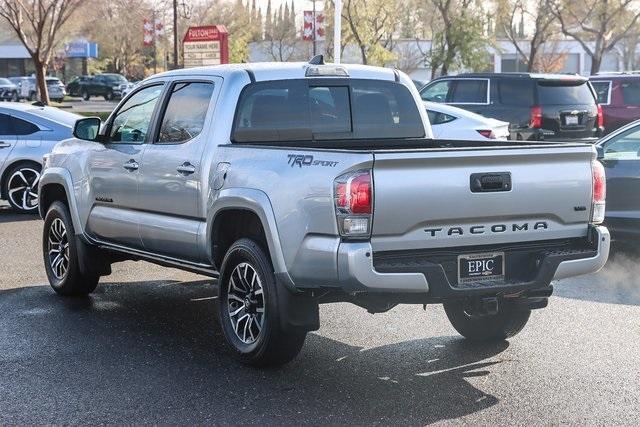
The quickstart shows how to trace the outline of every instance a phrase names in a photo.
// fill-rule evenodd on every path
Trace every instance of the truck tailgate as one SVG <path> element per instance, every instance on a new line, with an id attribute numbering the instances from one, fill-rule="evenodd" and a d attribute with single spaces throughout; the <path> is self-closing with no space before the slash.
<path id="1" fill-rule="evenodd" d="M 384 251 L 496 244 L 580 237 L 586 235 L 591 212 L 592 186 L 591 160 L 595 158 L 595 150 L 590 145 L 550 145 L 504 148 L 477 148 L 392 151 L 379 150 L 374 152 L 374 210 L 371 242 L 374 251 Z"/>

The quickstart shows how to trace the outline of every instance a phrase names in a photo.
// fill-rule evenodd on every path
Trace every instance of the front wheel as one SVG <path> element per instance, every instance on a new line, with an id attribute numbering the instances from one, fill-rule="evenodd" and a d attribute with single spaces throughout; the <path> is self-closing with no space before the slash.
<path id="1" fill-rule="evenodd" d="M 528 321 L 530 316 L 531 310 L 515 306 L 507 302 L 501 301 L 497 313 L 493 314 L 477 314 L 472 305 L 465 301 L 453 301 L 444 303 L 445 311 L 452 325 L 461 335 L 470 340 L 475 341 L 500 341 L 514 336 L 522 330 Z"/>
<path id="2" fill-rule="evenodd" d="M 284 308 L 279 305 L 278 292 L 289 292 L 277 287 L 271 262 L 260 246 L 250 239 L 243 238 L 235 242 L 228 251 L 222 264 L 219 282 L 220 294 L 219 299 L 219 316 L 222 329 L 226 339 L 242 362 L 250 365 L 259 366 L 281 365 L 290 361 L 300 352 L 306 336 L 306 331 L 294 329 L 285 331 L 280 320 Z"/>
<path id="3" fill-rule="evenodd" d="M 66 205 L 60 201 L 56 201 L 50 207 L 45 217 L 43 233 L 43 257 L 46 273 L 50 284 L 56 293 L 65 296 L 82 296 L 93 292 L 97 286 L 99 279 L 99 275 L 95 273 L 83 273 L 80 264 L 80 256 L 86 256 L 79 249 L 69 211 Z M 82 260 L 86 262 L 91 260 Z"/>
<path id="4" fill-rule="evenodd" d="M 104 98 L 106 101 L 110 101 L 114 99 L 114 96 L 112 91 L 108 91 L 104 96 Z"/>
<path id="5" fill-rule="evenodd" d="M 86 89 L 82 91 L 81 96 L 84 101 L 89 101 L 90 99 L 90 95 L 89 93 Z"/>

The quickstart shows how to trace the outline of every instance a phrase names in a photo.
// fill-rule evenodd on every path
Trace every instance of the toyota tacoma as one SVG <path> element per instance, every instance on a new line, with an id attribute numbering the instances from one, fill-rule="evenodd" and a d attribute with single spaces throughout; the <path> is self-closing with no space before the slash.
<path id="1" fill-rule="evenodd" d="M 454 141 L 433 139 L 426 112 L 410 78 L 397 70 L 365 66 L 324 64 L 320 57 L 307 63 L 227 65 L 170 71 L 147 78 L 122 101 L 103 125 L 98 118 L 84 118 L 75 123 L 74 138 L 60 142 L 45 158 L 39 189 L 39 211 L 44 220 L 43 259 L 50 285 L 61 295 L 87 295 L 95 289 L 101 276 L 110 274 L 112 262 L 142 260 L 217 277 L 220 326 L 228 343 L 243 362 L 259 366 L 287 363 L 299 353 L 308 332 L 319 328 L 319 303 L 351 302 L 373 313 L 385 312 L 400 304 L 442 304 L 454 328 L 470 340 L 502 340 L 517 334 L 528 321 L 531 310 L 547 306 L 553 280 L 598 271 L 608 258 L 610 237 L 603 225 L 606 181 L 594 147 L 585 144 L 518 141 Z"/>

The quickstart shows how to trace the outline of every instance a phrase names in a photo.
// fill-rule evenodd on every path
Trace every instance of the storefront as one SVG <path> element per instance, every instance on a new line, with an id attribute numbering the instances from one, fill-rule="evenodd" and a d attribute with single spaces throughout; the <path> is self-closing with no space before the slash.
<path id="1" fill-rule="evenodd" d="M 0 47 L 0 77 L 10 77 L 30 75 L 35 72 L 34 66 L 29 54 L 24 46 L 17 44 L 2 44 Z"/>

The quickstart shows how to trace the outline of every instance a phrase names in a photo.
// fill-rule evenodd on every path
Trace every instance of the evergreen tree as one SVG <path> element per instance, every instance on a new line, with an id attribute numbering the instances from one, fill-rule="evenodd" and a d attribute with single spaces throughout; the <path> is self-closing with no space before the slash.
<path id="1" fill-rule="evenodd" d="M 265 27 L 265 37 L 268 41 L 272 39 L 273 31 L 273 24 L 272 15 L 271 0 L 268 0 L 267 9 L 266 8 Z"/>

